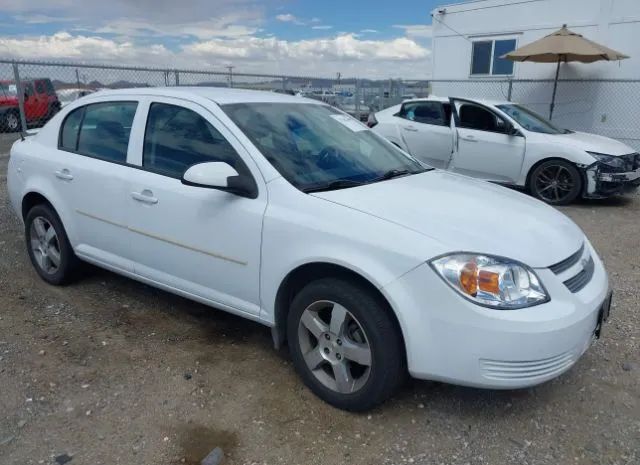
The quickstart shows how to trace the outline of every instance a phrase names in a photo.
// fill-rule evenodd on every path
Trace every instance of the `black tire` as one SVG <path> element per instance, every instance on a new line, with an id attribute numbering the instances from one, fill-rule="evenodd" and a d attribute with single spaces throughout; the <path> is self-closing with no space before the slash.
<path id="1" fill-rule="evenodd" d="M 529 178 L 528 188 L 530 193 L 537 198 L 551 205 L 566 205 L 571 203 L 577 199 L 582 193 L 583 185 L 583 179 L 577 168 L 568 161 L 554 159 L 543 162 L 534 169 Z"/>
<path id="2" fill-rule="evenodd" d="M 19 112 L 11 110 L 4 113 L 0 119 L 0 131 L 7 132 L 11 133 L 21 131 L 21 124 Z"/>
<path id="3" fill-rule="evenodd" d="M 32 208 L 27 214 L 25 220 L 25 240 L 29 257 L 36 271 L 43 280 L 53 285 L 62 285 L 67 284 L 75 278 L 75 273 L 80 263 L 72 248 L 62 223 L 54 209 L 47 204 L 38 204 Z M 42 262 L 42 252 L 34 250 L 32 239 L 36 229 L 34 222 L 40 223 L 45 223 L 45 229 L 48 231 L 46 224 L 54 229 L 55 235 L 55 240 L 50 243 L 47 248 L 55 249 L 59 257 L 57 265 L 47 270 L 43 267 Z M 54 265 L 52 259 L 49 259 L 50 264 Z"/>
<path id="4" fill-rule="evenodd" d="M 312 282 L 304 287 L 294 298 L 288 315 L 287 328 L 288 343 L 294 367 L 307 387 L 321 399 L 340 409 L 351 411 L 366 411 L 388 399 L 404 381 L 406 377 L 406 366 L 403 342 L 398 325 L 386 303 L 381 298 L 365 287 L 357 283 L 335 278 L 326 278 Z M 337 304 L 347 310 L 349 322 L 344 327 L 355 324 L 362 330 L 360 334 L 365 346 L 369 349 L 370 364 L 367 368 L 348 359 L 346 347 L 356 339 L 345 333 L 343 342 L 336 336 L 335 341 L 345 350 L 342 361 L 337 363 L 346 363 L 348 372 L 355 381 L 358 373 L 366 373 L 367 377 L 362 376 L 351 384 L 354 388 L 361 382 L 360 386 L 352 392 L 340 392 L 327 386 L 315 373 L 325 372 L 321 376 L 330 377 L 335 374 L 333 366 L 329 361 L 322 360 L 320 367 L 314 371 L 309 368 L 303 354 L 303 341 L 305 328 L 302 327 L 301 319 L 306 310 L 316 305 L 329 305 L 327 301 Z M 329 344 L 328 335 L 323 333 L 324 337 L 318 337 L 318 351 L 322 342 Z M 315 347 L 306 353 L 316 352 Z M 335 357 L 341 358 L 337 349 Z M 328 307 L 333 314 L 333 307 Z"/>

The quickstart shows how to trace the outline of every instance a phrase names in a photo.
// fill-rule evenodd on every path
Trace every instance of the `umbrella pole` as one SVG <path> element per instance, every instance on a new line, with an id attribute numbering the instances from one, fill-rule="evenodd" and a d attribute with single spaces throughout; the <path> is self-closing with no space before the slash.
<path id="1" fill-rule="evenodd" d="M 553 110 L 554 112 L 556 94 L 559 75 L 559 72 L 561 60 L 561 56 L 559 56 L 558 59 L 553 90 L 551 103 L 550 105 L 549 120 L 552 120 Z"/>

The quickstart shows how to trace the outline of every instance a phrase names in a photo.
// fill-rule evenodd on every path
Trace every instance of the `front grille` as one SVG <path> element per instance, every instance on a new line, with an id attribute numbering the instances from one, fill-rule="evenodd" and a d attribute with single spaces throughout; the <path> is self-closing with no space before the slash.
<path id="1" fill-rule="evenodd" d="M 506 361 L 481 359 L 480 363 L 483 375 L 486 378 L 497 380 L 533 380 L 550 376 L 562 372 L 574 363 L 575 357 L 573 352 L 569 351 L 552 357 L 537 360 L 525 361 Z"/>
<path id="2" fill-rule="evenodd" d="M 582 256 L 584 251 L 584 243 L 579 250 L 566 259 L 549 267 L 553 273 L 557 275 L 570 268 L 578 262 Z"/>
<path id="3" fill-rule="evenodd" d="M 583 244 L 578 251 L 567 258 L 549 267 L 549 268 L 554 274 L 559 275 L 575 266 L 580 262 L 582 262 L 582 269 L 575 275 L 563 281 L 563 283 L 572 293 L 576 293 L 583 289 L 588 284 L 592 278 L 594 273 L 595 265 L 593 258 L 589 254 L 585 255 L 585 245 Z"/>
<path id="4" fill-rule="evenodd" d="M 593 276 L 595 266 L 593 258 L 589 256 L 589 258 L 584 266 L 583 270 L 573 277 L 563 282 L 565 285 L 571 292 L 576 293 L 583 289 L 590 281 Z"/>

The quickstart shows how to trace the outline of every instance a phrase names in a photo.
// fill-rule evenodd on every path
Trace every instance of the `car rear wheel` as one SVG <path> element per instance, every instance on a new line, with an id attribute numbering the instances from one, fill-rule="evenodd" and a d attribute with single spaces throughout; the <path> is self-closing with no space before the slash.
<path id="1" fill-rule="evenodd" d="M 42 279 L 51 284 L 56 285 L 65 284 L 71 280 L 78 265 L 79 261 L 72 249 L 63 226 L 58 216 L 52 208 L 44 203 L 33 207 L 28 213 L 25 220 L 25 232 L 28 254 L 35 269 Z"/>
<path id="2" fill-rule="evenodd" d="M 582 178 L 577 168 L 571 163 L 561 160 L 549 160 L 536 167 L 531 175 L 529 182 L 529 189 L 532 194 L 539 199 L 553 205 L 566 205 L 572 203 L 575 199 L 579 197 L 582 191 Z"/>
<path id="3" fill-rule="evenodd" d="M 310 283 L 294 297 L 288 318 L 288 341 L 294 365 L 306 385 L 319 397 L 333 406 L 346 410 L 360 411 L 369 409 L 389 398 L 404 379 L 405 370 L 404 355 L 400 331 L 388 308 L 381 299 L 363 286 L 340 279 L 327 278 Z"/>
<path id="4" fill-rule="evenodd" d="M 16 132 L 20 130 L 21 126 L 20 118 L 18 113 L 13 111 L 8 111 L 4 116 L 2 120 L 2 125 L 1 129 L 8 132 Z"/>

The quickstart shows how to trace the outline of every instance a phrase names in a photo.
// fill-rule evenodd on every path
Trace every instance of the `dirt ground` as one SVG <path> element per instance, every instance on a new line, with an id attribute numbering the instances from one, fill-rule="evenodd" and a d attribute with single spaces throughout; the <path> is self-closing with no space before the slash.
<path id="1" fill-rule="evenodd" d="M 318 400 L 299 382 L 286 353 L 273 351 L 268 328 L 174 296 L 105 271 L 90 269 L 82 280 L 62 289 L 42 283 L 28 261 L 20 223 L 8 206 L 5 180 L 10 136 L 0 134 L 0 465 L 59 464 L 71 458 L 70 464 L 196 464 L 215 446 L 224 448 L 226 464 L 482 464 L 640 464 L 640 196 L 579 204 L 561 209 L 584 229 L 606 264 L 615 293 L 614 306 L 603 336 L 568 373 L 542 386 L 518 391 L 487 391 L 413 380 L 392 400 L 366 415 L 340 412 Z"/>

